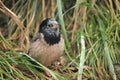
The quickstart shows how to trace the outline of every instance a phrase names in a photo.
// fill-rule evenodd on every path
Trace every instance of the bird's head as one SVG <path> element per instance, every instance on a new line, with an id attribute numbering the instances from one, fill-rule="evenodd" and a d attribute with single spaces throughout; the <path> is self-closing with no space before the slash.
<path id="1" fill-rule="evenodd" d="M 60 25 L 59 24 L 55 19 L 51 18 L 49 18 L 45 19 L 41 24 L 40 27 L 39 32 L 43 34 L 44 36 L 45 41 L 50 45 L 57 44 L 60 40 L 60 33 L 61 35 L 60 30 Z"/>

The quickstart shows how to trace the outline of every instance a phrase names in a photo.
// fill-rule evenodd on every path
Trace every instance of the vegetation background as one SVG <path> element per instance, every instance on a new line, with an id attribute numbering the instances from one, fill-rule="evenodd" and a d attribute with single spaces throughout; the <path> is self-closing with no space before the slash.
<path id="1" fill-rule="evenodd" d="M 120 1 L 118 0 L 0 0 L 0 79 L 3 80 L 49 80 L 53 79 L 58 80 L 77 80 L 75 79 L 82 80 L 115 80 L 120 79 Z M 39 26 L 42 21 L 46 18 L 50 18 L 53 17 L 57 20 L 58 20 L 61 25 L 61 28 L 63 36 L 65 40 L 65 52 L 63 56 L 64 58 L 62 59 L 63 64 L 58 66 L 57 69 L 49 69 L 43 66 L 39 63 L 30 57 L 26 54 L 29 48 L 31 38 L 35 35 L 34 34 L 38 32 Z M 40 68 L 41 68 L 50 72 L 53 77 L 49 77 L 45 75 L 39 71 L 35 69 L 35 67 Z M 29 64 L 28 57 L 37 63 L 41 66 L 36 66 L 30 63 Z M 28 58 L 23 57 L 20 55 L 23 54 L 27 56 Z"/>

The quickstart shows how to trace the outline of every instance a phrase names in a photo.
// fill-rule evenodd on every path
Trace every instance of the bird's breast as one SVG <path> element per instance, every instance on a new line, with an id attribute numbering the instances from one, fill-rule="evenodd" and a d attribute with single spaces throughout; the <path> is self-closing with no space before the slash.
<path id="1" fill-rule="evenodd" d="M 29 55 L 34 58 L 41 63 L 46 66 L 48 66 L 58 59 L 59 59 L 62 54 L 63 54 L 64 50 L 64 42 L 63 38 L 61 38 L 59 43 L 52 45 L 47 44 L 44 40 L 45 39 L 37 40 L 37 41 L 32 43 L 31 46 Z"/>

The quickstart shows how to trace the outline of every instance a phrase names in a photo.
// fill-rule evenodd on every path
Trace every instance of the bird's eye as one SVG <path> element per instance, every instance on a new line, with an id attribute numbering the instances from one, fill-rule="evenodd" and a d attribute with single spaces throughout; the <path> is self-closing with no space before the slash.
<path id="1" fill-rule="evenodd" d="M 54 25 L 52 24 L 47 25 L 50 27 L 51 27 Z"/>

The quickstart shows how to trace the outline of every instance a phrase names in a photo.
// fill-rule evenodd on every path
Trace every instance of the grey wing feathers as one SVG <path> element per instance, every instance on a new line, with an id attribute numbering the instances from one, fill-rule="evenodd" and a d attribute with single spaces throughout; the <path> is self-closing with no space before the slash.
<path id="1" fill-rule="evenodd" d="M 40 33 L 38 33 L 32 38 L 31 42 L 35 42 L 36 40 L 40 39 L 41 36 Z"/>

